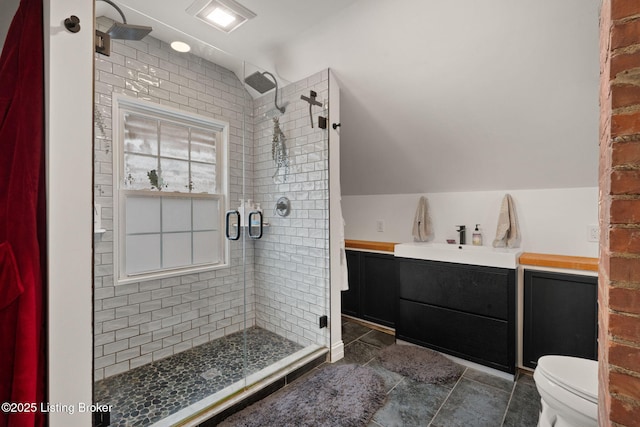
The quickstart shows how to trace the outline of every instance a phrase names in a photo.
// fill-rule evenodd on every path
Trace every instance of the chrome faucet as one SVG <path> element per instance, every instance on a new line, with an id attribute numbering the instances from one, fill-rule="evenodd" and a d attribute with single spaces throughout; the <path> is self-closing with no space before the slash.
<path id="1" fill-rule="evenodd" d="M 457 232 L 459 233 L 459 244 L 462 245 L 466 244 L 466 226 L 464 225 L 460 225 L 459 224 Z"/>

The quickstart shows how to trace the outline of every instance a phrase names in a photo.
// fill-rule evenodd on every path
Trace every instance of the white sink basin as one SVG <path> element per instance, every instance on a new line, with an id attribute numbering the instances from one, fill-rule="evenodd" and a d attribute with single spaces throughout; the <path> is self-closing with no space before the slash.
<path id="1" fill-rule="evenodd" d="M 394 254 L 397 257 L 439 261 L 466 264 L 497 267 L 514 269 L 517 267 L 518 259 L 521 249 L 517 248 L 513 249 L 507 248 L 494 248 L 491 246 L 482 246 L 464 245 L 440 243 L 424 243 L 413 242 L 409 243 L 396 244 Z"/>

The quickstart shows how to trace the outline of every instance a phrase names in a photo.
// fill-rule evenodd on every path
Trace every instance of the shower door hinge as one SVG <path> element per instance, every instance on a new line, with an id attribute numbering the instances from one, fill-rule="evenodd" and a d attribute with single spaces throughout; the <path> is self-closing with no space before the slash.
<path id="1" fill-rule="evenodd" d="M 319 317 L 319 328 L 324 328 L 328 326 L 328 316 L 326 315 L 324 315 Z"/>

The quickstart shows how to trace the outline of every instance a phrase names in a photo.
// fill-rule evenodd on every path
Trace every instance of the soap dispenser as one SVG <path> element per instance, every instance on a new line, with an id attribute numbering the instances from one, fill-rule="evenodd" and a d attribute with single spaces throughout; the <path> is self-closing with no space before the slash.
<path id="1" fill-rule="evenodd" d="M 244 199 L 240 199 L 240 203 L 238 209 L 237 208 L 239 215 L 240 220 L 240 224 L 238 224 L 238 228 L 239 227 L 246 224 L 245 213 L 245 209 L 246 205 Z"/>
<path id="2" fill-rule="evenodd" d="M 479 224 L 476 224 L 475 229 L 472 235 L 472 244 L 476 246 L 482 246 L 483 242 L 482 241 L 482 234 L 480 230 L 479 229 Z"/>
<path id="3" fill-rule="evenodd" d="M 259 226 L 260 224 L 260 219 L 262 215 L 257 214 L 254 212 L 260 212 L 258 213 L 262 214 L 262 210 L 260 205 L 258 202 L 252 209 L 253 214 L 251 217 L 251 226 Z"/>

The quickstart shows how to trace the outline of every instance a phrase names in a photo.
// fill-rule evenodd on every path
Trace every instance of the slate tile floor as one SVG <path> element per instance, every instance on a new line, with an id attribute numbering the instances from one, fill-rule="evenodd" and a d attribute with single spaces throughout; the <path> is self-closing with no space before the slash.
<path id="1" fill-rule="evenodd" d="M 344 321 L 342 327 L 345 346 L 345 359 L 339 363 L 355 363 L 370 366 L 378 371 L 384 379 L 388 391 L 386 403 L 374 416 L 368 427 L 398 427 L 421 426 L 444 427 L 521 427 L 536 426 L 540 407 L 540 400 L 532 376 L 520 373 L 515 383 L 471 368 L 466 368 L 462 376 L 456 381 L 449 384 L 439 385 L 420 383 L 385 369 L 376 361 L 375 356 L 380 349 L 394 343 L 394 337 L 390 335 L 350 321 Z"/>

